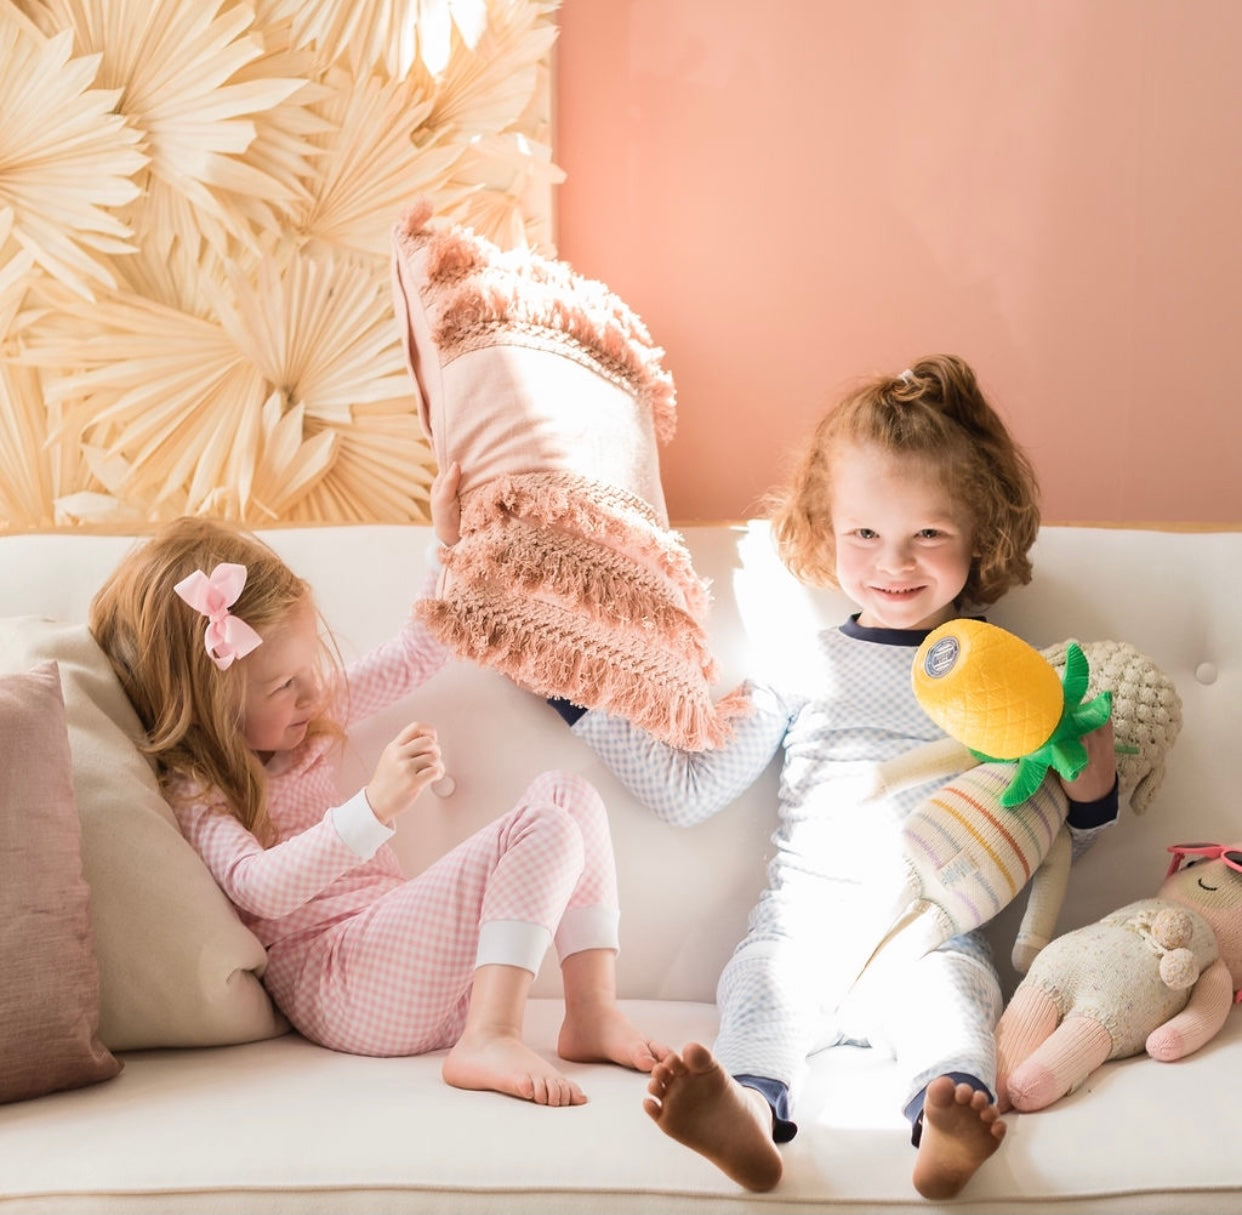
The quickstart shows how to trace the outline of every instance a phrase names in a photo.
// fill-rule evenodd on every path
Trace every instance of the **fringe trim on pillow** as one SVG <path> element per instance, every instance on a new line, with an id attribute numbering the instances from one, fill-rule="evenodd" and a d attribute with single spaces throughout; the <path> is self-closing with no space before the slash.
<path id="1" fill-rule="evenodd" d="M 638 315 L 602 282 L 579 275 L 565 261 L 533 255 L 527 248 L 504 252 L 469 228 L 453 225 L 436 225 L 432 220 L 432 205 L 425 199 L 414 205 L 398 223 L 398 236 L 413 247 L 427 244 L 429 256 L 428 272 L 431 278 L 450 284 L 458 283 L 474 273 L 481 273 L 494 265 L 560 291 L 574 290 L 588 308 L 609 312 L 634 340 L 644 345 L 654 345 L 647 327 Z"/>
<path id="2" fill-rule="evenodd" d="M 623 649 L 583 628 L 578 620 L 546 603 L 465 590 L 449 599 L 419 601 L 415 610 L 429 630 L 457 652 L 486 663 L 540 696 L 561 696 L 577 704 L 621 715 L 659 740 L 681 749 L 706 750 L 722 745 L 731 736 L 733 719 L 750 711 L 750 700 L 741 686 L 713 705 L 706 688 L 715 671 L 687 670 L 687 664 L 664 661 L 654 648 Z"/>
<path id="3" fill-rule="evenodd" d="M 511 517 L 490 528 L 466 536 L 444 555 L 444 565 L 461 584 L 478 586 L 493 583 L 561 601 L 614 628 L 623 626 L 644 631 L 698 663 L 710 662 L 710 653 L 698 622 L 688 614 L 674 584 L 638 563 L 627 554 L 556 529 L 533 528 Z"/>
<path id="4" fill-rule="evenodd" d="M 661 365 L 665 351 L 653 343 L 645 325 L 629 307 L 600 282 L 578 275 L 564 262 L 548 259 L 526 248 L 503 252 L 480 235 L 460 226 L 432 226 L 430 204 L 424 201 L 412 208 L 397 224 L 396 237 L 408 255 L 427 246 L 426 275 L 419 293 L 432 319 L 433 336 L 445 364 L 467 349 L 503 343 L 510 331 L 532 345 L 534 331 L 543 331 L 557 351 L 574 344 L 609 378 L 625 382 L 650 412 L 658 441 L 668 443 L 675 431 L 675 390 L 672 377 Z"/>
<path id="5" fill-rule="evenodd" d="M 501 476 L 463 499 L 461 526 L 463 536 L 486 529 L 512 515 L 530 524 L 557 528 L 616 549 L 655 569 L 671 580 L 684 598 L 687 613 L 697 621 L 704 621 L 710 605 L 709 584 L 696 573 L 682 536 L 660 524 L 649 504 L 620 488 L 570 474 L 544 473 Z"/>

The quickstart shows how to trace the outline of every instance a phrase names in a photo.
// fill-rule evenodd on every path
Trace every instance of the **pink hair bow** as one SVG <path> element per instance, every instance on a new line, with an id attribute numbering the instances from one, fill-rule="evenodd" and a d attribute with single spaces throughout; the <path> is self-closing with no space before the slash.
<path id="1" fill-rule="evenodd" d="M 209 577 L 199 569 L 176 584 L 174 588 L 177 595 L 209 620 L 204 637 L 206 650 L 219 669 L 227 669 L 235 659 L 243 658 L 263 642 L 255 630 L 228 610 L 240 595 L 247 579 L 247 569 L 243 564 L 221 563 L 216 566 Z"/>

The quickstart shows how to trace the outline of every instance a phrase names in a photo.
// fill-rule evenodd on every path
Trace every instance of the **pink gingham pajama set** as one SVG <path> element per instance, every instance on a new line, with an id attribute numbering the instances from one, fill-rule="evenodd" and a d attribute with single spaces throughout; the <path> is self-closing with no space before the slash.
<path id="1" fill-rule="evenodd" d="M 584 949 L 617 948 L 618 903 L 612 846 L 603 802 L 590 784 L 572 773 L 546 772 L 532 781 L 515 808 L 482 829 L 417 876 L 407 880 L 386 840 L 394 833 L 375 818 L 362 790 L 339 806 L 334 781 L 334 740 L 320 735 L 268 764 L 268 807 L 277 841 L 265 849 L 222 803 L 218 790 L 174 808 L 181 828 L 249 927 L 269 950 L 264 985 L 296 1029 L 317 1043 L 354 1054 L 411 1055 L 449 1047 L 462 1033 L 474 969 L 495 962 L 537 971 L 548 945 L 554 942 L 560 959 Z M 416 623 L 408 623 L 401 634 L 349 668 L 346 724 L 365 718 L 422 684 L 446 662 L 447 652 Z"/>

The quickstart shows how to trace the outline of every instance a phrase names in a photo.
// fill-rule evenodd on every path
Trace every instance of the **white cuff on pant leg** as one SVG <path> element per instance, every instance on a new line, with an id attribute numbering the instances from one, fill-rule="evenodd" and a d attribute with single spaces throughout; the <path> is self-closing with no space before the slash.
<path id="1" fill-rule="evenodd" d="M 552 939 L 548 929 L 537 923 L 512 920 L 485 921 L 480 928 L 476 966 L 499 964 L 518 967 L 537 974 Z"/>
<path id="2" fill-rule="evenodd" d="M 563 915 L 555 937 L 558 958 L 562 960 L 572 954 L 590 949 L 602 948 L 617 951 L 619 947 L 619 911 L 615 906 L 596 905 L 567 909 Z"/>

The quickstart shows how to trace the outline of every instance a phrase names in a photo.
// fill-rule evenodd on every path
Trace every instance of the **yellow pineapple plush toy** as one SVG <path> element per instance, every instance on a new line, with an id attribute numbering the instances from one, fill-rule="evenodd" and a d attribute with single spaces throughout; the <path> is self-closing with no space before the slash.
<path id="1" fill-rule="evenodd" d="M 1080 645 L 1071 641 L 1066 647 L 1064 683 L 1044 655 L 1008 631 L 980 620 L 964 619 L 950 622 L 931 632 L 918 651 L 912 673 L 915 695 L 926 712 L 946 733 L 967 746 L 978 761 L 1004 760 L 1017 763 L 1015 776 L 1001 798 L 1001 804 L 1011 808 L 1031 798 L 1051 766 L 1068 781 L 1077 778 L 1088 760 L 1081 738 L 1104 724 L 1111 714 L 1112 692 L 1105 689 L 1083 705 L 1089 681 L 1089 665 Z"/>
<path id="2" fill-rule="evenodd" d="M 901 827 L 907 877 L 905 909 L 872 956 L 869 970 L 900 964 L 992 919 L 1030 883 L 1031 891 L 1013 951 L 1014 968 L 1023 973 L 1054 931 L 1068 876 L 1071 848 L 1065 821 L 1069 804 L 1058 780 L 1046 778 L 1050 768 L 1072 780 L 1087 762 L 1081 736 L 1113 717 L 1120 794 L 1137 814 L 1145 811 L 1163 778 L 1166 755 L 1181 728 L 1181 701 L 1173 684 L 1152 660 L 1126 643 L 1066 641 L 1040 652 L 998 626 L 964 618 L 931 632 L 916 655 L 912 672 L 915 693 L 926 712 L 951 736 L 882 765 L 875 792 L 889 792 L 945 774 L 959 773 L 911 813 Z"/>

